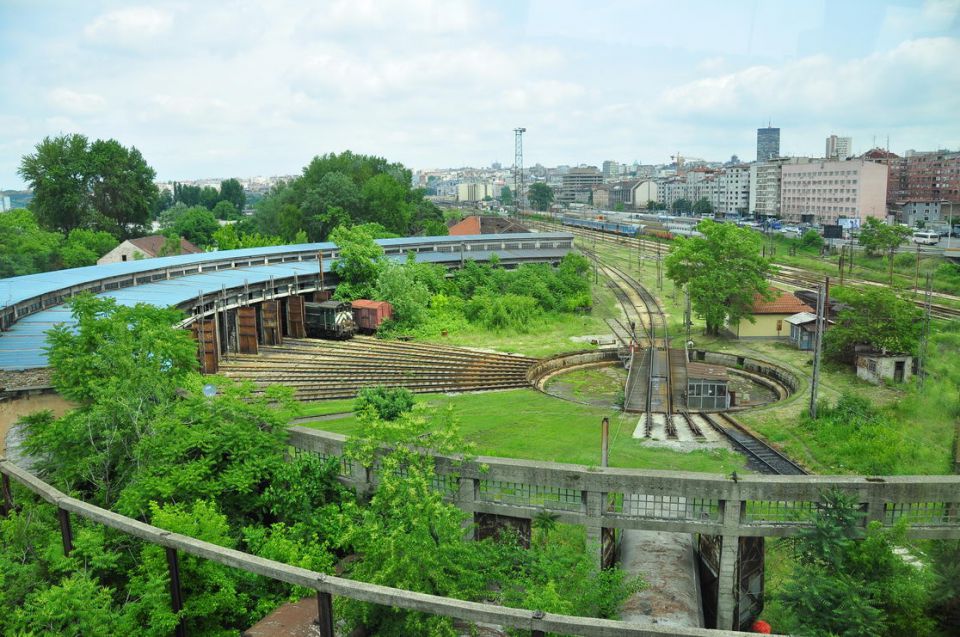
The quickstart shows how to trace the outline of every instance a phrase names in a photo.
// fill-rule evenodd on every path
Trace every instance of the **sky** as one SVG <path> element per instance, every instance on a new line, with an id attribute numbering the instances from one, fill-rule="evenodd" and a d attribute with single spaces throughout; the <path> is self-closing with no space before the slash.
<path id="1" fill-rule="evenodd" d="M 383 156 L 416 169 L 514 164 L 514 128 L 524 126 L 524 164 L 668 163 L 674 153 L 717 161 L 755 159 L 756 128 L 768 123 L 781 128 L 781 154 L 821 156 L 829 133 L 851 136 L 855 153 L 886 144 L 895 152 L 960 147 L 960 0 L 901 1 L 859 0 L 673 0 L 662 2 L 639 0 L 415 0 L 247 1 L 179 0 L 148 2 L 0 0 L 0 189 L 24 187 L 17 171 L 21 158 L 46 136 L 77 132 L 139 148 L 161 180 L 296 174 L 317 154 L 347 150 Z"/>

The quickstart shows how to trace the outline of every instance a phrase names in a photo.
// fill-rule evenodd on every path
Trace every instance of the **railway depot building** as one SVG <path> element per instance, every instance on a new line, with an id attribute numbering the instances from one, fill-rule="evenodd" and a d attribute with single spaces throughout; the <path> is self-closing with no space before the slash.
<path id="1" fill-rule="evenodd" d="M 755 295 L 751 313 L 754 321 L 744 320 L 727 326 L 727 330 L 737 339 L 774 339 L 779 338 L 786 339 L 791 336 L 791 325 L 787 320 L 799 313 L 813 313 L 813 309 L 788 292 L 773 288 L 773 300 L 766 300 L 760 295 Z"/>

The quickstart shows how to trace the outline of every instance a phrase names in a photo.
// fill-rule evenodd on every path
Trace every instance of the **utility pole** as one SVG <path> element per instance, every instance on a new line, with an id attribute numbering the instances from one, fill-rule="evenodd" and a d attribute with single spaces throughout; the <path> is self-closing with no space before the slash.
<path id="1" fill-rule="evenodd" d="M 521 216 L 524 209 L 524 194 L 523 190 L 524 186 L 523 165 L 522 134 L 526 132 L 526 128 L 522 127 L 514 128 L 515 136 L 515 172 L 514 177 L 516 194 L 515 199 L 517 218 Z"/>
<path id="2" fill-rule="evenodd" d="M 813 371 L 811 385 L 811 390 L 809 411 L 811 419 L 816 419 L 817 415 L 817 399 L 822 349 L 822 338 L 824 326 L 824 322 L 825 290 L 823 285 L 818 286 L 818 294 L 816 328 L 815 337 Z"/>
<path id="3" fill-rule="evenodd" d="M 603 417 L 601 425 L 601 467 L 608 467 L 609 449 L 609 418 Z"/>
<path id="4" fill-rule="evenodd" d="M 927 273 L 927 280 L 924 310 L 924 323 L 921 335 L 917 368 L 918 381 L 918 385 L 922 391 L 924 382 L 925 372 L 924 367 L 926 350 L 928 343 L 928 338 L 930 329 L 931 313 L 932 289 L 932 282 L 931 275 Z"/>
<path id="5" fill-rule="evenodd" d="M 914 291 L 915 296 L 918 292 L 918 288 L 920 268 L 921 254 L 920 249 L 920 245 L 917 243 L 916 262 L 915 274 Z"/>
<path id="6" fill-rule="evenodd" d="M 692 325 L 691 298 L 690 300 L 689 283 L 685 287 L 685 324 L 688 343 L 690 340 L 690 333 Z"/>

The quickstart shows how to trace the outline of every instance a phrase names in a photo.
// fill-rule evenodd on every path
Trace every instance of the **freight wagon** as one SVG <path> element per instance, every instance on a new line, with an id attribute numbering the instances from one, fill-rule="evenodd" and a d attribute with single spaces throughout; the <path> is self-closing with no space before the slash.
<path id="1" fill-rule="evenodd" d="M 385 320 L 392 318 L 392 306 L 389 302 L 360 299 L 352 302 L 353 318 L 360 331 L 367 333 L 371 333 L 376 332 Z"/>
<path id="2" fill-rule="evenodd" d="M 350 303 L 338 301 L 324 301 L 322 302 L 304 304 L 307 336 L 314 338 L 324 338 L 342 340 L 351 338 L 357 333 L 357 325 L 353 318 L 352 309 Z"/>

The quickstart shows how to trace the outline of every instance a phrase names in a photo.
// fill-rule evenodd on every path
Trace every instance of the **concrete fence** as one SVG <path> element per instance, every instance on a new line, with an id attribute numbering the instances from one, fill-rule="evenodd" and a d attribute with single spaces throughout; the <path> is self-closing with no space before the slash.
<path id="1" fill-rule="evenodd" d="M 572 367 L 610 362 L 614 362 L 618 360 L 617 350 L 613 349 L 597 349 L 557 355 L 541 360 L 529 368 L 526 374 L 527 381 L 536 388 L 542 389 L 547 379 L 554 375 Z"/>
<path id="2" fill-rule="evenodd" d="M 692 628 L 681 629 L 607 620 L 576 617 L 452 599 L 350 580 L 284 564 L 161 529 L 69 497 L 4 458 L 0 458 L 0 472 L 3 476 L 3 514 L 7 513 L 13 505 L 10 482 L 14 481 L 58 508 L 65 553 L 72 552 L 71 513 L 165 548 L 170 568 L 172 605 L 175 611 L 182 602 L 177 565 L 178 551 L 275 580 L 312 589 L 318 592 L 318 619 L 320 634 L 332 637 L 334 628 L 331 597 L 337 595 L 360 601 L 455 618 L 469 622 L 481 622 L 528 630 L 535 636 L 542 636 L 546 632 L 593 637 L 735 637 L 746 633 Z M 176 634 L 185 634 L 181 625 Z"/>

